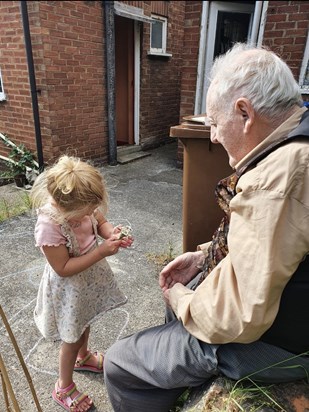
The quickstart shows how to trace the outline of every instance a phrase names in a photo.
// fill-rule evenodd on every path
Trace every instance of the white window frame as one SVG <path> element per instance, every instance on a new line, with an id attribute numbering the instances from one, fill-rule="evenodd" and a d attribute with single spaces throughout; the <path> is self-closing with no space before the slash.
<path id="1" fill-rule="evenodd" d="M 151 47 L 152 37 L 152 26 L 151 24 L 150 33 L 150 53 L 153 54 L 166 54 L 167 34 L 167 18 L 161 16 L 155 15 L 152 14 L 151 17 L 153 20 L 157 20 L 164 24 L 162 24 L 162 48 L 155 48 Z"/>
<path id="2" fill-rule="evenodd" d="M 304 85 L 304 83 L 306 72 L 308 67 L 309 57 L 309 34 L 308 32 L 307 39 L 307 40 L 304 54 L 302 64 L 299 78 L 299 82 L 300 90 L 302 94 L 309 94 L 309 85 Z"/>
<path id="3" fill-rule="evenodd" d="M 6 100 L 6 96 L 4 92 L 3 80 L 2 79 L 1 68 L 0 71 L 0 81 L 2 88 L 2 93 L 0 90 L 0 101 L 4 101 Z"/>

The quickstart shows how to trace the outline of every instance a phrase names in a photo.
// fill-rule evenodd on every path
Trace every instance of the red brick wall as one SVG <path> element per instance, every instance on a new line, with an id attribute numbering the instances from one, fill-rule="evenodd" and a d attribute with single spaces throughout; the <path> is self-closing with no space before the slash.
<path id="1" fill-rule="evenodd" d="M 28 146 L 31 150 L 36 150 L 35 141 L 34 128 L 27 62 L 19 1 L 1 1 L 0 6 L 0 64 L 2 75 L 4 90 L 8 100 L 0 102 L 0 132 L 6 134 L 18 144 L 23 143 Z M 0 154 L 6 154 L 7 150 L 0 139 Z"/>
<path id="2" fill-rule="evenodd" d="M 309 16 L 309 1 L 270 1 L 267 13 L 263 44 L 268 46 L 277 53 L 285 60 L 292 70 L 298 81 L 303 56 L 305 48 L 307 35 Z M 181 86 L 181 101 L 180 116 L 190 115 L 194 113 L 195 93 L 197 74 L 197 68 L 202 5 L 202 1 L 186 1 L 185 10 L 185 20 L 182 75 Z"/>
<path id="3" fill-rule="evenodd" d="M 101 159 L 106 160 L 107 154 L 106 78 L 104 55 L 103 14 L 101 2 L 77 1 L 39 1 L 39 13 L 41 33 L 41 43 L 36 46 L 36 64 L 43 58 L 45 72 L 39 77 L 38 85 L 42 90 L 42 125 L 45 132 L 43 142 L 44 148 L 50 148 L 49 156 L 54 157 L 65 152 L 89 159 Z"/>
<path id="4" fill-rule="evenodd" d="M 187 115 L 194 115 L 195 94 L 197 77 L 197 71 L 199 47 L 200 29 L 202 10 L 202 1 L 186 1 L 185 13 L 183 53 L 183 61 L 181 85 L 181 102 L 180 117 Z"/>
<path id="5" fill-rule="evenodd" d="M 263 44 L 268 46 L 277 53 L 285 60 L 292 70 L 298 81 L 306 43 L 309 15 L 309 1 L 270 1 L 267 13 Z M 200 23 L 202 8 L 202 1 L 187 1 L 185 8 L 185 21 L 182 74 L 181 87 L 181 98 L 180 117 L 194 113 L 195 95 L 197 75 L 198 52 L 199 44 Z M 183 158 L 183 148 L 179 143 L 178 154 L 178 164 L 181 166 Z M 304 100 L 308 100 L 308 95 L 303 95 Z"/>
<path id="6" fill-rule="evenodd" d="M 184 49 L 183 41 L 184 29 L 184 15 L 185 1 L 170 1 L 168 6 L 167 53 L 171 53 L 173 57 L 167 57 L 149 56 L 148 53 L 150 49 L 150 25 L 144 23 L 142 37 L 141 64 L 140 117 L 140 139 L 142 147 L 146 148 L 149 146 L 157 145 L 168 139 L 170 127 L 178 124 L 179 120 L 180 98 L 180 87 L 182 64 L 182 53 Z M 144 11 L 146 15 L 151 15 L 150 2 L 144 2 Z"/>
<path id="7" fill-rule="evenodd" d="M 268 46 L 282 58 L 284 59 L 291 69 L 297 81 L 298 81 L 306 44 L 309 16 L 309 1 L 270 1 L 267 12 L 267 18 L 265 28 L 263 43 Z"/>
<path id="8" fill-rule="evenodd" d="M 103 12 L 101 1 L 27 1 L 28 8 L 37 86 L 44 157 L 48 160 L 66 152 L 90 159 L 107 160 L 108 141 L 106 95 L 106 74 L 104 48 Z M 194 108 L 202 1 L 169 1 L 168 6 L 168 28 L 167 51 L 173 57 L 156 57 L 148 55 L 150 38 L 150 24 L 142 23 L 141 46 L 140 125 L 140 144 L 145 148 L 165 142 L 168 138 L 170 127 L 179 123 L 182 116 L 193 114 Z M 0 2 L 0 23 L 1 65 L 4 87 L 8 100 L 0 103 L 0 131 L 6 133 L 18 143 L 23 142 L 32 150 L 36 150 L 32 108 L 24 39 L 19 1 Z M 285 59 L 298 79 L 305 45 L 308 21 L 308 1 L 270 1 L 263 42 L 268 45 Z M 151 16 L 151 2 L 128 2 L 128 4 L 143 6 L 145 15 Z"/>
<path id="9" fill-rule="evenodd" d="M 105 161 L 107 157 L 108 141 L 106 97 L 106 75 L 102 3 L 98 1 L 27 1 L 37 88 L 44 159 L 51 161 L 62 153 L 69 153 L 85 158 Z M 149 23 L 143 23 L 141 59 L 140 112 L 140 142 L 143 148 L 160 144 L 168 139 L 170 127 L 179 123 L 181 65 L 182 61 L 185 1 L 170 1 L 168 5 L 168 28 L 167 51 L 173 57 L 149 57 L 150 27 Z M 7 134 L 18 143 L 22 141 L 32 150 L 36 150 L 30 90 L 21 16 L 19 8 L 19 1 L 0 2 L 0 42 L 5 45 L 1 58 L 2 71 L 5 91 L 8 96 L 8 101 L 0 104 L 0 121 L 1 131 Z M 143 6 L 146 15 L 151 16 L 151 2 L 125 2 L 129 4 Z M 162 11 L 167 6 L 162 3 Z"/>
<path id="10" fill-rule="evenodd" d="M 200 29 L 202 10 L 202 1 L 186 1 L 185 8 L 184 33 L 183 50 L 182 48 L 183 58 L 181 85 L 181 99 L 179 119 L 177 124 L 181 122 L 182 117 L 188 115 L 193 115 L 194 111 L 198 61 L 199 45 Z M 183 159 L 183 146 L 179 140 L 177 156 L 177 162 L 179 167 L 182 167 Z"/>
<path id="11" fill-rule="evenodd" d="M 89 159 L 107 159 L 107 136 L 106 95 L 104 51 L 103 14 L 101 2 L 69 1 L 27 1 L 35 72 L 38 94 L 38 98 L 44 159 L 51 160 L 63 153 L 67 153 Z M 36 150 L 31 99 L 19 1 L 0 2 L 0 18 L 1 64 L 4 88 L 9 100 L 0 104 L 0 131 L 6 133 L 18 143 L 23 142 L 31 149 Z"/>

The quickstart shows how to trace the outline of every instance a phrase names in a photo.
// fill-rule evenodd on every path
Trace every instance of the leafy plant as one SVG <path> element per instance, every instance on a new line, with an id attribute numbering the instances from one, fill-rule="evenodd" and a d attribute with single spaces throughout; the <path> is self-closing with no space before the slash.
<path id="1" fill-rule="evenodd" d="M 39 170 L 39 166 L 37 161 L 36 161 L 32 152 L 23 144 L 17 145 L 13 142 L 4 134 L 0 133 L 0 137 L 6 146 L 10 147 L 11 149 L 7 157 L 0 155 L 0 158 L 5 161 L 6 161 L 8 169 L 8 174 L 9 172 L 13 178 L 19 175 L 24 175 L 27 179 L 30 184 L 38 174 Z"/>
<path id="2" fill-rule="evenodd" d="M 28 149 L 22 144 L 18 146 L 12 147 L 8 157 L 12 160 L 13 160 L 13 162 L 9 162 L 9 167 L 12 172 L 14 176 L 21 174 L 26 174 L 28 168 L 36 170 L 38 168 L 37 167 L 34 162 L 34 157 L 31 151 Z"/>

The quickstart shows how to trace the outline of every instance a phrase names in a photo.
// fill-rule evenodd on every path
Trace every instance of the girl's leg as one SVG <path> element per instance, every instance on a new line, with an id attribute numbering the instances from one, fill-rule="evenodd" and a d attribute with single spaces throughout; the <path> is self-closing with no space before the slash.
<path id="1" fill-rule="evenodd" d="M 67 388 L 71 386 L 73 381 L 73 373 L 74 367 L 78 352 L 84 343 L 84 335 L 76 342 L 74 343 L 69 343 L 63 342 L 60 348 L 59 361 L 59 378 L 57 384 L 56 384 L 59 389 L 63 389 Z M 92 401 L 89 397 L 85 397 L 80 404 L 76 406 L 76 410 L 81 411 L 88 411 L 91 405 L 92 405 Z M 70 398 L 73 399 L 79 395 L 79 391 L 75 390 L 74 392 L 70 394 Z"/>
<path id="2" fill-rule="evenodd" d="M 73 372 L 76 359 L 79 351 L 83 343 L 84 339 L 83 335 L 77 342 L 73 343 L 69 343 L 63 342 L 60 348 L 59 361 L 59 378 L 58 382 L 60 387 L 64 388 L 68 386 L 72 383 L 73 377 Z"/>
<path id="3" fill-rule="evenodd" d="M 79 349 L 77 356 L 77 358 L 83 358 L 87 355 L 88 351 L 88 345 L 90 330 L 90 326 L 88 326 L 84 332 L 82 336 L 83 340 L 83 342 L 80 348 Z"/>
<path id="4" fill-rule="evenodd" d="M 90 331 L 90 326 L 88 326 L 82 336 L 83 340 L 83 342 L 79 350 L 77 355 L 77 359 L 80 360 L 84 359 L 88 354 L 91 355 L 86 360 L 84 364 L 86 367 L 89 366 L 96 369 L 92 370 L 93 371 L 98 373 L 98 372 L 102 373 L 103 372 L 102 368 L 104 359 L 103 354 L 99 353 L 89 353 L 88 344 Z"/>

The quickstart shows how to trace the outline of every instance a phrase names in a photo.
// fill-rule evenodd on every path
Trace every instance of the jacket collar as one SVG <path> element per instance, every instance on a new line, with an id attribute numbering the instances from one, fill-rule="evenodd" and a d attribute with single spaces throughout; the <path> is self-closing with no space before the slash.
<path id="1" fill-rule="evenodd" d="M 288 134 L 280 133 L 281 126 L 277 129 L 269 136 L 258 146 L 241 161 L 236 165 L 236 173 L 238 177 L 239 177 L 248 170 L 248 168 L 255 166 L 256 164 L 270 153 L 275 150 L 279 147 L 290 142 L 292 140 L 298 137 L 302 137 L 309 138 L 309 111 L 301 107 L 302 111 L 297 111 L 298 118 L 300 121 L 296 128 L 294 127 Z M 295 115 L 294 113 L 285 123 L 290 121 Z M 261 150 L 258 149 L 261 145 Z M 266 140 L 268 144 L 265 145 Z M 301 114 L 301 118 L 300 118 L 299 113 Z"/>

